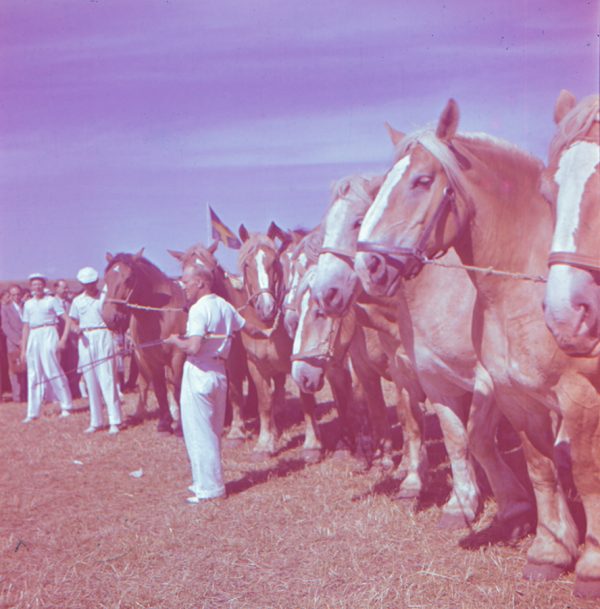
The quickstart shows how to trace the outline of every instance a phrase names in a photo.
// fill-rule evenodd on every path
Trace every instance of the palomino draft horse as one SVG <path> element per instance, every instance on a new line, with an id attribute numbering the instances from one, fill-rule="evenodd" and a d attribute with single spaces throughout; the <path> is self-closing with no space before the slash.
<path id="1" fill-rule="evenodd" d="M 256 406 L 256 392 L 254 383 L 249 375 L 247 363 L 247 357 L 240 335 L 236 333 L 232 339 L 230 354 L 226 362 L 226 369 L 228 380 L 228 398 L 232 411 L 232 418 L 226 440 L 229 445 L 237 445 L 249 438 L 249 433 L 245 426 L 244 414 L 246 410 Z M 170 254 L 180 262 L 183 268 L 190 266 L 202 266 L 211 272 L 213 279 L 213 289 L 215 293 L 236 306 L 239 300 L 238 294 L 241 287 L 240 280 L 226 272 L 218 262 L 214 254 L 218 246 L 218 241 L 214 241 L 208 248 L 199 243 L 189 248 L 184 252 L 169 250 Z M 243 384 L 248 379 L 248 396 L 244 399 Z"/>
<path id="2" fill-rule="evenodd" d="M 141 375 L 139 396 L 135 419 L 141 417 L 146 405 L 148 387 L 151 383 L 158 403 L 158 432 L 171 432 L 173 420 L 169 407 L 165 368 L 169 368 L 173 389 L 173 397 L 178 405 L 185 354 L 172 346 L 160 344 L 144 347 L 173 334 L 184 334 L 186 325 L 185 298 L 182 288 L 142 255 L 143 249 L 136 254 L 120 253 L 114 256 L 107 252 L 108 265 L 103 276 L 107 291 L 102 310 L 102 315 L 108 327 L 113 330 L 123 331 L 129 326 Z"/>
<path id="3" fill-rule="evenodd" d="M 473 323 L 473 342 L 480 359 L 493 379 L 496 401 L 520 436 L 537 504 L 537 527 L 523 575 L 531 579 L 552 579 L 576 565 L 575 595 L 600 597 L 600 403 L 599 390 L 600 374 L 598 357 L 571 357 L 560 350 L 545 324 L 542 306 L 544 287 L 535 279 L 546 270 L 553 230 L 552 210 L 540 192 L 542 163 L 505 142 L 483 134 L 457 134 L 459 116 L 457 104 L 451 99 L 442 113 L 435 130 L 425 130 L 398 139 L 396 162 L 388 174 L 387 194 L 376 201 L 367 214 L 360 231 L 356 267 L 364 283 L 386 291 L 403 277 L 414 277 L 437 256 L 453 245 L 462 263 L 470 267 L 469 274 L 477 292 Z M 578 533 L 553 461 L 554 430 L 551 412 L 560 414 L 571 446 L 573 476 L 585 510 L 587 527 L 582 554 L 578 548 Z"/>
<path id="4" fill-rule="evenodd" d="M 439 418 L 452 470 L 452 492 L 444 507 L 439 526 L 460 527 L 474 520 L 480 508 L 481 495 L 470 455 L 472 450 L 488 474 L 492 487 L 501 497 L 498 521 L 514 520 L 519 511 L 529 514 L 530 506 L 527 495 L 501 457 L 493 440 L 499 416 L 494 406 L 490 379 L 478 363 L 470 339 L 470 323 L 475 293 L 465 273 L 459 270 L 445 271 L 430 269 L 415 283 L 405 286 L 395 297 L 372 290 L 370 296 L 363 294 L 352 264 L 359 231 L 370 205 L 387 192 L 387 180 L 376 190 L 365 188 L 365 178 L 353 177 L 336 193 L 324 220 L 325 237 L 314 287 L 315 296 L 328 313 L 340 315 L 353 303 L 364 310 L 370 324 L 379 328 L 380 339 L 388 350 L 394 382 L 407 390 L 409 403 L 399 402 L 398 410 L 404 424 L 406 441 L 400 474 L 406 476 L 401 485 L 401 497 L 419 496 L 427 472 L 419 406 L 424 391 Z M 440 311 L 452 306 L 454 311 L 450 318 L 441 317 Z M 498 491 L 509 486 L 515 490 L 508 496 Z M 522 525 L 512 522 L 511 527 Z"/>
<path id="5" fill-rule="evenodd" d="M 562 91 L 556 103 L 555 118 L 558 128 L 550 148 L 547 186 L 555 203 L 556 222 L 552 241 L 545 301 L 546 322 L 561 349 L 573 355 L 600 355 L 600 230 L 600 112 L 598 95 L 590 96 L 578 102 L 569 91 Z"/>

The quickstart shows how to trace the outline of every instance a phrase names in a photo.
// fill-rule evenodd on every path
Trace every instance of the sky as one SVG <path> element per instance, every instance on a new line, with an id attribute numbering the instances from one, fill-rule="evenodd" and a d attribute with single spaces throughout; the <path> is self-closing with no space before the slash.
<path id="1" fill-rule="evenodd" d="M 235 232 L 242 222 L 250 231 L 265 231 L 272 219 L 284 228 L 317 226 L 329 204 L 331 183 L 348 174 L 384 172 L 391 162 L 392 148 L 383 124 L 387 121 L 405 133 L 435 122 L 449 97 L 457 99 L 461 114 L 460 129 L 485 132 L 504 138 L 545 160 L 554 129 L 553 106 L 562 87 L 580 97 L 599 91 L 599 0 L 360 0 L 237 0 L 1 0 L 0 5 L 0 279 L 22 278 L 37 270 L 51 277 L 74 277 L 80 267 L 90 265 L 103 270 L 106 252 L 135 252 L 145 246 L 145 255 L 170 275 L 179 271 L 166 249 L 184 249 L 198 241 L 209 243 L 208 203 Z M 217 255 L 228 269 L 235 269 L 236 253 L 220 245 Z"/>

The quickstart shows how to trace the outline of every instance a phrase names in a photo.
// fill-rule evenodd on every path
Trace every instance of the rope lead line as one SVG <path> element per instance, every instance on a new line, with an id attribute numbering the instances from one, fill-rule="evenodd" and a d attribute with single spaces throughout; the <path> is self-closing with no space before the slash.
<path id="1" fill-rule="evenodd" d="M 420 260 L 425 264 L 434 265 L 446 268 L 450 268 L 461 269 L 469 271 L 479 272 L 488 275 L 498 276 L 534 282 L 537 283 L 547 283 L 547 278 L 540 275 L 530 275 L 522 273 L 517 273 L 506 271 L 497 270 L 492 267 L 479 267 L 470 265 L 446 263 L 447 262 L 442 262 L 438 259 L 431 259 L 421 255 Z"/>
<path id="2" fill-rule="evenodd" d="M 141 350 L 160 346 L 164 344 L 164 339 L 158 339 L 156 340 L 137 344 L 129 348 L 124 348 L 111 355 L 91 361 L 74 368 L 65 371 L 61 374 L 38 381 L 33 384 L 34 387 L 38 385 L 52 381 L 69 375 L 69 374 L 81 372 L 85 369 L 92 368 L 102 363 L 121 356 L 131 355 L 136 349 Z M 203 338 L 225 339 L 231 337 L 225 334 L 207 333 Z"/>

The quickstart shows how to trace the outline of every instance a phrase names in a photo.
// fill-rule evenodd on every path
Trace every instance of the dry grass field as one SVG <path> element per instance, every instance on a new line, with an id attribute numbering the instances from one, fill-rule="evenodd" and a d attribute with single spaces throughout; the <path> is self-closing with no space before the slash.
<path id="1" fill-rule="evenodd" d="M 466 550 L 458 546 L 468 531 L 442 531 L 436 528 L 440 506 L 448 492 L 448 472 L 438 440 L 429 440 L 434 470 L 426 496 L 420 506 L 391 500 L 398 482 L 376 470 L 360 471 L 355 462 L 328 457 L 316 465 L 305 465 L 300 456 L 301 428 L 293 414 L 297 400 L 290 394 L 285 412 L 278 413 L 284 427 L 281 453 L 264 463 L 252 462 L 250 444 L 223 452 L 229 498 L 196 507 L 186 504 L 189 471 L 182 438 L 158 436 L 151 420 L 113 437 L 104 432 L 88 436 L 81 433 L 88 423 L 87 410 L 61 420 L 54 407 L 46 406 L 45 416 L 31 426 L 21 425 L 26 407 L 12 403 L 0 404 L 3 424 L 0 429 L 0 607 L 24 609 L 236 609 L 368 609 L 511 609 L 590 609 L 599 605 L 572 597 L 573 574 L 551 583 L 529 583 L 519 578 L 531 537 L 513 546 L 493 545 Z M 325 440 L 333 443 L 336 422 L 326 403 L 321 408 Z M 483 529 L 492 519 L 495 504 L 489 499 L 476 529 Z M 127 396 L 126 412 L 132 412 L 133 396 Z M 129 473 L 142 469 L 143 476 L 136 478 Z"/>

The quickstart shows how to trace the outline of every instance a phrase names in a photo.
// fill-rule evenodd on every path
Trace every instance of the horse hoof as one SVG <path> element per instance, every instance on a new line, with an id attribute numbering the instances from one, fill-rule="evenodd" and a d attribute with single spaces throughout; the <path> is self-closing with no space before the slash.
<path id="1" fill-rule="evenodd" d="M 596 579 L 590 580 L 580 578 L 576 578 L 574 589 L 574 595 L 581 598 L 585 598 L 589 599 L 600 598 L 600 580 Z"/>
<path id="2" fill-rule="evenodd" d="M 228 447 L 229 448 L 237 448 L 241 447 L 244 443 L 244 439 L 243 438 L 235 437 L 225 437 L 224 441 L 223 442 L 224 446 Z"/>
<path id="3" fill-rule="evenodd" d="M 523 578 L 530 581 L 550 581 L 558 579 L 567 569 L 568 567 L 551 564 L 550 563 L 540 564 L 531 562 L 527 562 L 522 573 Z"/>
<path id="4" fill-rule="evenodd" d="M 173 432 L 172 427 L 170 423 L 164 422 L 162 421 L 158 423 L 157 428 L 157 432 L 163 434 L 169 434 Z"/>
<path id="5" fill-rule="evenodd" d="M 403 488 L 401 487 L 397 493 L 393 497 L 393 501 L 410 501 L 418 499 L 419 495 L 419 490 L 411 488 Z"/>
<path id="6" fill-rule="evenodd" d="M 303 460 L 307 463 L 311 463 L 312 464 L 317 463 L 321 460 L 322 456 L 321 450 L 317 449 L 302 449 L 302 456 Z"/>
<path id="7" fill-rule="evenodd" d="M 262 450 L 256 450 L 251 453 L 250 460 L 255 463 L 262 463 L 272 458 L 275 454 L 268 451 Z"/>
<path id="8" fill-rule="evenodd" d="M 352 453 L 349 449 L 345 448 L 336 448 L 332 455 L 332 459 L 336 461 L 349 461 L 353 459 Z"/>
<path id="9" fill-rule="evenodd" d="M 469 522 L 466 517 L 462 514 L 452 513 L 442 513 L 442 515 L 438 521 L 437 526 L 438 529 L 449 530 L 455 530 L 467 528 L 469 527 Z"/>

